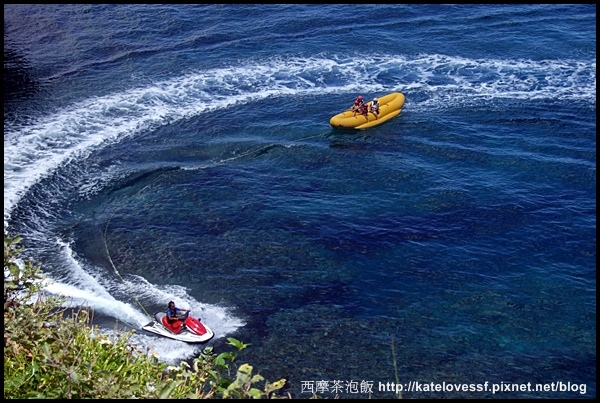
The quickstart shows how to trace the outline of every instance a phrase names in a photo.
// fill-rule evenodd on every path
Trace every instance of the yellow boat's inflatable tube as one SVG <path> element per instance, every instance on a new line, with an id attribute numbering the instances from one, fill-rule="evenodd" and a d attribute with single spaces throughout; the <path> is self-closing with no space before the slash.
<path id="1" fill-rule="evenodd" d="M 333 128 L 340 129 L 364 129 L 376 126 L 385 122 L 395 117 L 400 113 L 405 101 L 405 96 L 397 91 L 378 98 L 380 109 L 379 115 L 377 119 L 373 113 L 369 112 L 367 117 L 359 113 L 354 116 L 354 112 L 347 110 L 330 118 L 330 124 Z M 371 102 L 367 103 L 370 107 Z"/>

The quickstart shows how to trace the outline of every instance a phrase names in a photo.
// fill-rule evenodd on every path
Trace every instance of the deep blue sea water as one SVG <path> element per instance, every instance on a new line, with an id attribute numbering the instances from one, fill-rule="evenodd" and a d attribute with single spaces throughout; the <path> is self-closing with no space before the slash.
<path id="1" fill-rule="evenodd" d="M 385 384 L 401 382 L 407 398 L 592 398 L 596 397 L 596 5 L 340 5 L 8 5 L 4 5 L 4 231 L 25 236 L 26 257 L 38 262 L 49 277 L 48 292 L 64 294 L 72 306 L 90 306 L 105 330 L 140 328 L 171 299 L 195 312 L 217 335 L 209 344 L 222 351 L 229 336 L 252 344 L 239 359 L 252 364 L 269 382 L 285 377 L 292 396 L 308 398 L 312 389 L 327 398 L 394 397 Z M 397 91 L 407 96 L 401 115 L 383 125 L 364 131 L 341 131 L 330 128 L 328 119 L 348 107 L 359 93 L 368 99 Z M 201 348 L 138 331 L 131 340 L 172 364 L 195 357 Z M 467 385 L 475 390 L 457 390 L 447 385 Z M 534 391 L 536 384 L 547 385 L 548 391 Z M 504 390 L 492 394 L 492 384 Z"/>

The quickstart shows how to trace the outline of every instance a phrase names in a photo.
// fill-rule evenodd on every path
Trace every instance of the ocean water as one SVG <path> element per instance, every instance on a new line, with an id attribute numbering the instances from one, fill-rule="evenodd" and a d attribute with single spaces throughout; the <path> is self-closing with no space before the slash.
<path id="1" fill-rule="evenodd" d="M 238 359 L 250 363 L 270 382 L 286 377 L 286 390 L 296 397 L 393 398 L 392 384 L 400 383 L 406 398 L 596 398 L 596 5 L 555 5 L 340 5 L 26 5 L 4 4 L 4 229 L 25 238 L 26 257 L 39 263 L 48 276 L 47 292 L 65 295 L 72 306 L 89 306 L 105 330 L 138 329 L 132 340 L 170 364 L 194 358 L 203 347 L 159 338 L 139 329 L 171 299 L 199 316 L 216 334 L 209 344 L 222 351 L 229 336 L 251 344 Z M 359 93 L 368 99 L 397 91 L 407 96 L 401 115 L 365 132 L 331 129 L 328 119 L 348 107 Z"/>

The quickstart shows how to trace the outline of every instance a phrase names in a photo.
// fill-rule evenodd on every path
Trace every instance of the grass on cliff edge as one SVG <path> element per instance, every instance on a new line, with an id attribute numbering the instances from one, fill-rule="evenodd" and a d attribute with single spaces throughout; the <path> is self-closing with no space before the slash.
<path id="1" fill-rule="evenodd" d="M 253 367 L 248 364 L 237 365 L 236 358 L 248 345 L 233 338 L 227 340 L 233 351 L 217 354 L 208 346 L 191 364 L 183 362 L 177 367 L 161 363 L 154 354 L 142 351 L 128 341 L 134 331 L 121 335 L 111 336 L 101 333 L 99 327 L 91 325 L 91 314 L 82 308 L 68 314 L 63 307 L 64 298 L 44 294 L 42 284 L 45 278 L 40 268 L 29 261 L 19 259 L 23 249 L 20 236 L 11 237 L 4 235 L 4 399 L 33 398 L 144 398 L 148 399 L 167 398 L 291 398 L 290 394 L 278 395 L 286 384 L 285 378 L 270 384 L 261 375 L 253 373 Z"/>

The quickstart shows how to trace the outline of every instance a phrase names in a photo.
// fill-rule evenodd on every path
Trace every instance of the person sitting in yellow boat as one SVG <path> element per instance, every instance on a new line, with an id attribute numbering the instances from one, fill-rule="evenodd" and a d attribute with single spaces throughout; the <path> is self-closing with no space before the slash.
<path id="1" fill-rule="evenodd" d="M 378 98 L 374 98 L 370 106 L 370 112 L 373 113 L 377 120 L 378 117 L 380 105 L 378 101 Z"/>
<path id="2" fill-rule="evenodd" d="M 368 120 L 368 116 L 369 108 L 368 104 L 364 103 L 359 107 L 358 113 L 359 113 L 363 115 L 367 118 L 367 122 Z M 355 114 L 356 116 L 356 113 Z"/>
<path id="3" fill-rule="evenodd" d="M 355 117 L 356 115 L 357 112 L 362 113 L 362 108 L 364 104 L 363 98 L 360 94 L 355 100 L 351 108 L 350 109 L 354 114 Z"/>

